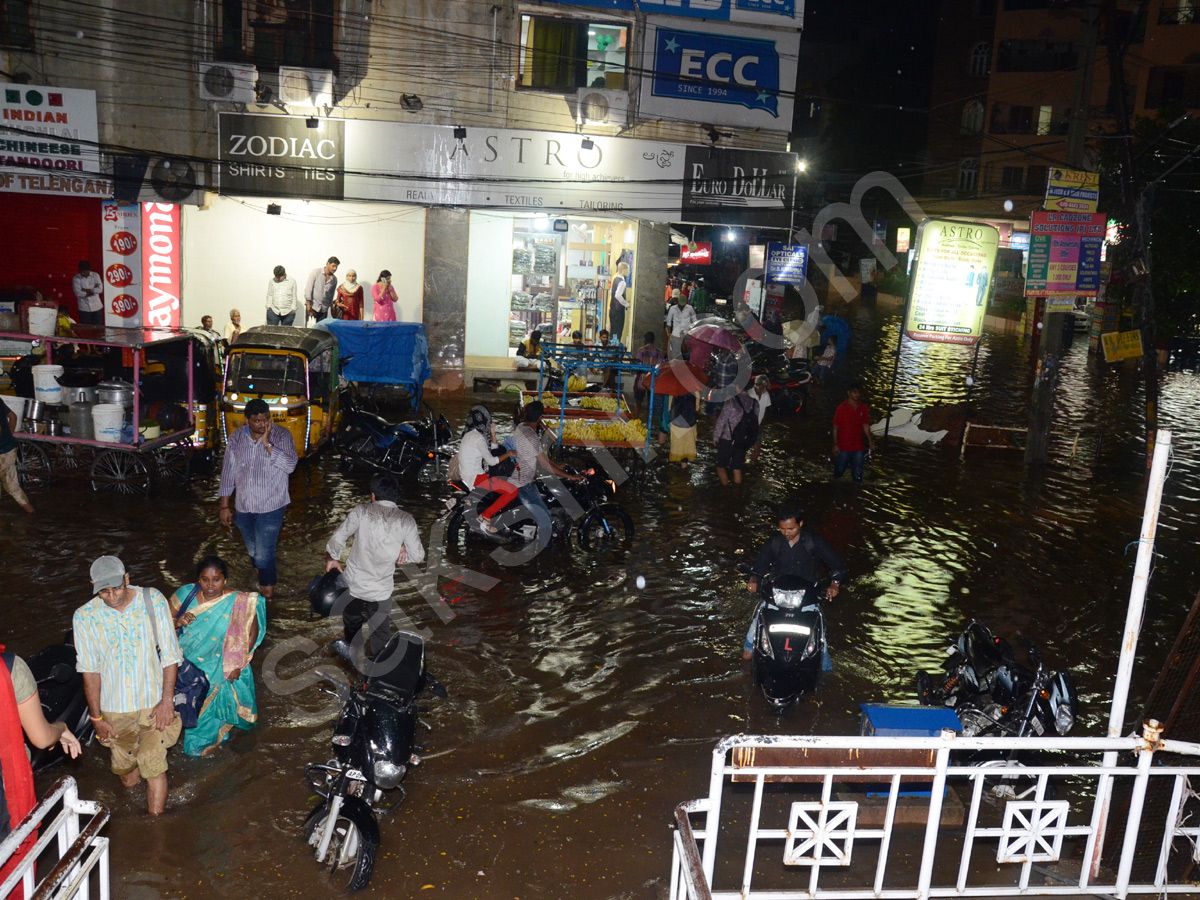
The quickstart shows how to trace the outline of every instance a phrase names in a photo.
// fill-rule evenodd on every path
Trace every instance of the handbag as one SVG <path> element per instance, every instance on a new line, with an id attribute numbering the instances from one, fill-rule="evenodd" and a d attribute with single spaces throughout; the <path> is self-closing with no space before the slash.
<path id="1" fill-rule="evenodd" d="M 178 667 L 174 699 L 175 710 L 180 716 L 183 729 L 197 726 L 200 711 L 210 687 L 208 679 L 202 670 L 184 657 Z M 143 591 L 142 596 L 144 606 L 149 617 L 161 668 L 161 659 L 160 642 L 155 617 L 149 600 Z M 181 608 L 181 613 L 196 595 L 198 585 Z"/>

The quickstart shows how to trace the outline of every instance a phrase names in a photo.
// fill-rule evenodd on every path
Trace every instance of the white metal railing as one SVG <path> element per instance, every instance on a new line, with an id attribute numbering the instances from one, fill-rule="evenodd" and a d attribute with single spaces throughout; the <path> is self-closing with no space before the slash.
<path id="1" fill-rule="evenodd" d="M 0 844 L 0 866 L 4 865 L 27 838 L 38 831 L 36 843 L 0 886 L 0 898 L 5 898 L 19 883 L 24 882 L 24 896 L 30 900 L 89 900 L 94 890 L 97 900 L 109 900 L 109 840 L 98 835 L 110 817 L 107 808 L 98 803 L 79 799 L 76 781 L 68 776 L 59 780 L 50 791 Z M 44 867 L 56 860 L 40 881 L 35 880 L 39 861 Z M 56 846 L 57 856 L 41 859 L 52 844 Z M 81 830 L 81 817 L 89 817 Z M 58 812 L 51 820 L 50 814 L 57 808 Z"/>
<path id="2" fill-rule="evenodd" d="M 1168 884 L 1168 864 L 1175 853 L 1200 863 L 1200 799 L 1190 784 L 1200 785 L 1200 745 L 1161 740 L 1158 724 L 1150 722 L 1141 738 L 962 738 L 947 730 L 942 737 L 735 736 L 722 740 L 714 751 L 708 797 L 677 806 L 669 900 L 783 900 L 824 897 L 851 900 L 947 897 L 1165 894 L 1200 893 L 1197 884 Z M 1115 783 L 1127 803 L 1127 823 L 1118 858 L 1103 860 L 1106 868 L 1093 877 L 1090 864 L 1102 827 L 1106 797 Z M 1142 815 L 1149 784 L 1166 778 L 1171 801 Z M 1153 867 L 1154 879 L 1137 882 L 1131 879 L 1136 854 Z M 1165 764 L 1156 753 L 1180 754 Z"/>

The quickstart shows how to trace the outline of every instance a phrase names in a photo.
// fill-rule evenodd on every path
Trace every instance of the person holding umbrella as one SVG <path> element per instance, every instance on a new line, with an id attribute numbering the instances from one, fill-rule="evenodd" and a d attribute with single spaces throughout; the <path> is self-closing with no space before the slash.
<path id="1" fill-rule="evenodd" d="M 669 396 L 673 398 L 665 418 L 666 424 L 659 436 L 659 444 L 665 443 L 666 435 L 670 435 L 670 462 L 681 462 L 685 470 L 688 466 L 688 462 L 696 458 L 697 401 L 700 389 L 706 384 L 705 372 L 681 360 L 676 360 L 662 366 L 654 382 L 654 395 L 659 396 Z M 644 381 L 649 387 L 649 375 Z"/>

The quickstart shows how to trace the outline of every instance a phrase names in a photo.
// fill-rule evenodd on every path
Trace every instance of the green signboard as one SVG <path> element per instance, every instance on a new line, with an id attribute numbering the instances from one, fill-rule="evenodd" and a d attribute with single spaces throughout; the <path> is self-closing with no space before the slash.
<path id="1" fill-rule="evenodd" d="M 996 228 L 983 223 L 932 219 L 924 222 L 917 228 L 911 295 L 905 323 L 905 333 L 914 340 L 973 345 L 980 339 L 990 283 L 999 243 L 999 234 Z"/>

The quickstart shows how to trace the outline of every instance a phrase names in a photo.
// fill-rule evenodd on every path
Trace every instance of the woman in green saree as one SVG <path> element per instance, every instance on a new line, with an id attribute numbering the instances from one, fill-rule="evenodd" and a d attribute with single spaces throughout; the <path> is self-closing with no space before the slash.
<path id="1" fill-rule="evenodd" d="M 196 727 L 184 730 L 183 750 L 187 755 L 208 756 L 226 739 L 233 728 L 250 729 L 258 722 L 253 674 L 250 665 L 254 651 L 262 641 L 266 625 L 265 598 L 258 593 L 234 591 L 226 589 L 227 565 L 219 556 L 205 556 L 196 567 L 197 583 L 181 586 L 169 600 L 179 634 L 179 643 L 184 656 L 203 671 L 209 680 L 209 689 L 200 711 Z"/>

